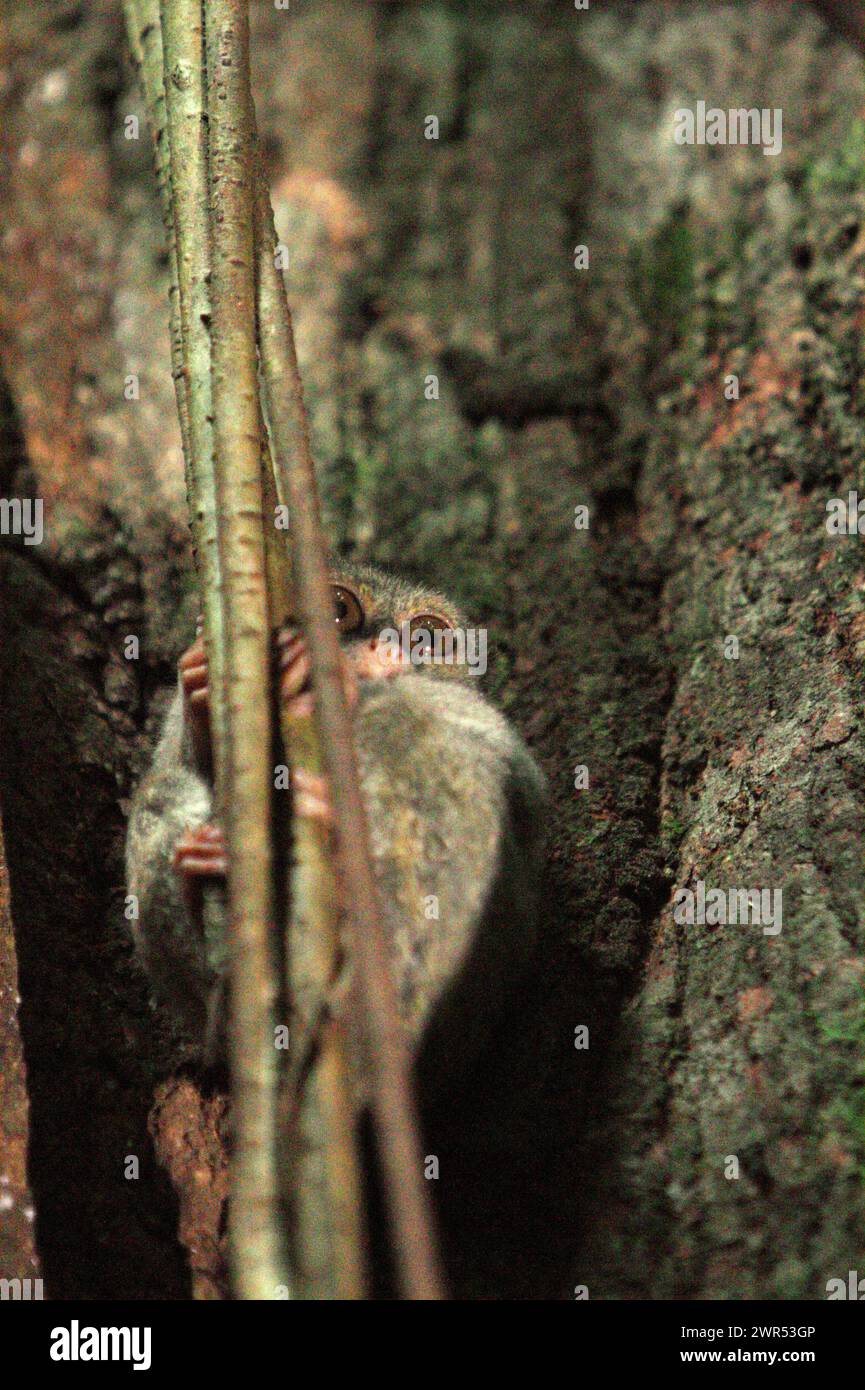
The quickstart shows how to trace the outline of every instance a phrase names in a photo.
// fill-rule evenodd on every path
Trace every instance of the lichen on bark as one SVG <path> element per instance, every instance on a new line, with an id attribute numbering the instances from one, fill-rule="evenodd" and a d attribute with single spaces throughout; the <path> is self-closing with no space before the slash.
<path id="1" fill-rule="evenodd" d="M 593 1297 L 824 1297 L 826 1281 L 861 1262 L 862 560 L 857 538 L 827 535 L 825 501 L 861 488 L 861 63 L 803 4 L 620 4 L 579 12 L 557 3 L 325 4 L 252 11 L 257 102 L 331 535 L 338 548 L 409 569 L 451 592 L 490 633 L 490 686 L 544 762 L 554 791 L 547 914 L 538 959 L 488 1055 L 486 1108 L 455 1126 L 439 1188 L 451 1288 L 467 1296 L 560 1297 L 586 1282 Z M 78 30 L 46 35 L 44 18 L 21 5 L 15 61 L 26 80 L 4 94 L 13 233 L 3 263 L 4 366 L 21 426 L 15 449 L 51 501 L 58 528 L 28 590 L 32 556 L 6 556 L 2 574 L 16 614 L 3 646 L 2 796 L 22 973 L 22 1026 L 35 1119 L 34 1178 L 46 1279 L 64 1293 L 102 1293 L 118 1256 L 142 1290 L 185 1291 L 167 1192 L 149 1168 L 137 1208 L 116 1201 L 109 1153 L 87 1168 L 92 1125 L 74 1135 L 75 1108 L 94 1086 L 112 1144 L 146 1129 L 147 1100 L 171 1072 L 171 1052 L 128 965 L 116 903 L 123 797 L 144 757 L 155 696 L 192 626 L 182 492 L 155 215 L 144 148 L 117 135 L 130 101 L 112 65 L 123 39 L 108 3 L 90 7 Z M 700 100 L 783 108 L 784 151 L 674 146 L 672 111 Z M 676 925 L 673 893 L 702 879 L 710 886 L 783 887 L 784 929 Z M 52 1050 L 70 975 L 81 983 L 76 1052 Z M 65 912 L 39 859 L 37 825 L 56 841 Z M 24 98 L 55 71 L 75 76 L 56 106 Z M 122 401 L 123 367 L 133 354 L 145 386 L 138 403 Z M 117 652 L 131 626 L 146 638 L 134 673 Z M 83 870 L 92 837 L 107 851 L 97 880 Z M 66 1155 L 52 1132 L 51 1109 L 71 1122 Z M 219 1240 L 184 1231 L 212 1263 Z M 76 1192 L 74 1226 L 52 1192 Z M 574 269 L 574 246 L 589 245 L 589 272 Z M 590 508 L 588 533 L 572 525 L 579 504 Z M 439 115 L 439 141 L 423 137 L 429 113 Z M 573 1048 L 579 1024 L 589 1025 L 589 1051 Z M 589 789 L 574 788 L 575 765 L 589 767 Z M 739 400 L 724 397 L 727 375 L 739 376 Z M 726 1156 L 739 1157 L 739 1180 L 724 1177 Z"/>

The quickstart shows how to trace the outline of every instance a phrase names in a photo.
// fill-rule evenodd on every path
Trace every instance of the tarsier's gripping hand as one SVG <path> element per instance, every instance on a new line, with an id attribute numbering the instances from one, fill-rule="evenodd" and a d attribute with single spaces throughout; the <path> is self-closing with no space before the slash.
<path id="1" fill-rule="evenodd" d="M 183 709 L 184 723 L 191 740 L 197 766 L 203 774 L 208 774 L 212 767 L 208 673 L 208 668 L 205 641 L 199 623 L 199 631 L 194 642 L 181 657 L 178 664 L 179 677 L 183 698 Z"/>
<path id="2" fill-rule="evenodd" d="M 209 878 L 225 879 L 228 872 L 228 851 L 223 832 L 216 823 L 206 822 L 200 825 L 186 829 L 175 846 L 173 866 L 180 881 L 181 892 L 190 915 L 194 917 L 201 916 L 201 895 L 202 880 Z"/>
<path id="3" fill-rule="evenodd" d="M 195 640 L 178 662 L 180 686 L 182 691 L 184 727 L 190 742 L 196 767 L 206 775 L 213 765 L 207 657 L 204 638 L 200 630 Z M 186 830 L 177 845 L 174 863 L 187 905 L 200 911 L 200 879 L 227 875 L 227 848 L 218 826 L 206 824 Z M 279 631 L 275 640 L 280 700 L 289 719 L 312 716 L 314 700 L 311 681 L 311 663 L 305 639 L 299 629 L 289 626 Z M 334 819 L 332 802 L 325 779 L 299 769 L 292 770 L 293 814 L 320 820 L 332 828 Z M 344 661 L 344 687 L 349 708 L 357 705 L 357 683 L 350 663 Z"/>
<path id="4" fill-rule="evenodd" d="M 536 913 L 545 787 L 530 754 L 506 721 L 477 691 L 469 639 L 476 635 L 446 599 L 365 566 L 332 576 L 335 619 L 343 645 L 346 696 L 352 708 L 361 782 L 393 971 L 404 1023 L 418 1057 L 421 1081 L 446 1091 L 471 1064 L 531 948 Z M 204 1024 L 215 972 L 200 919 L 201 886 L 208 876 L 225 876 L 226 848 L 213 816 L 206 651 L 200 635 L 181 659 L 177 694 L 168 714 L 150 772 L 135 797 L 127 848 L 130 890 L 141 898 L 136 937 L 155 989 L 193 1033 Z M 302 634 L 288 627 L 276 637 L 278 692 L 288 719 L 309 717 L 313 710 L 309 655 Z M 296 773 L 292 780 L 293 813 L 332 824 L 332 797 L 324 779 Z"/>
<path id="5" fill-rule="evenodd" d="M 289 720 L 311 717 L 314 709 L 314 694 L 311 681 L 311 661 L 305 639 L 299 629 L 288 625 L 279 631 L 276 638 L 279 693 L 284 713 Z M 329 829 L 333 828 L 335 821 L 332 799 L 326 778 L 312 774 L 301 768 L 292 768 L 291 777 L 294 815 L 320 821 Z M 358 700 L 357 683 L 349 663 L 343 658 L 343 684 L 349 709 L 354 710 Z"/>

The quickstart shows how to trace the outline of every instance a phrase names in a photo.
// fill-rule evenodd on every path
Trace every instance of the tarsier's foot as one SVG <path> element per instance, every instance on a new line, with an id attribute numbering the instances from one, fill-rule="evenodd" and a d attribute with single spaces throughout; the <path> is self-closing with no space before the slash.
<path id="1" fill-rule="evenodd" d="M 210 735 L 208 667 L 204 638 L 200 630 L 195 641 L 181 657 L 178 664 L 184 699 L 185 715 L 190 727 L 197 761 L 201 770 L 209 768 L 211 755 Z"/>
<path id="2" fill-rule="evenodd" d="M 225 879 L 228 871 L 228 859 L 227 846 L 221 828 L 213 823 L 205 823 L 196 827 L 187 829 L 177 842 L 174 854 L 173 866 L 180 883 L 181 893 L 192 917 L 200 916 L 202 900 L 202 881 L 207 878 Z"/>
<path id="3" fill-rule="evenodd" d="M 305 638 L 297 628 L 285 627 L 277 635 L 277 645 L 280 697 L 290 717 L 301 717 L 311 715 L 314 704 L 314 696 L 310 685 L 311 663 Z M 343 657 L 342 667 L 345 696 L 350 708 L 356 705 L 358 696 L 355 677 L 348 661 Z"/>

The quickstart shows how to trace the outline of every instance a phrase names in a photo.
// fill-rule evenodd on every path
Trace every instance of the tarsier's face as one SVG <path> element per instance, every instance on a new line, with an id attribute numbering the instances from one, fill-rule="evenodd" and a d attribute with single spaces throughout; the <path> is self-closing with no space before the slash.
<path id="1" fill-rule="evenodd" d="M 467 629 L 462 614 L 442 595 L 407 583 L 371 567 L 363 566 L 348 570 L 336 569 L 331 573 L 336 625 L 359 680 L 389 680 L 395 677 L 420 673 L 447 679 L 465 679 L 472 674 L 482 674 L 477 657 L 477 633 Z M 486 645 L 484 632 L 483 665 L 485 669 Z"/>

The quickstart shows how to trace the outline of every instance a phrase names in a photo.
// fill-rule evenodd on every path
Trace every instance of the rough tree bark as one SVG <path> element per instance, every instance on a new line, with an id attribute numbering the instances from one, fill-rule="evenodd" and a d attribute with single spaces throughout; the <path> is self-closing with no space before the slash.
<path id="1" fill-rule="evenodd" d="M 825 502 L 856 487 L 863 433 L 857 393 L 862 322 L 861 76 L 857 57 L 803 4 L 652 3 L 575 9 L 555 3 L 323 4 L 253 11 L 257 97 L 332 535 L 340 547 L 422 574 L 451 591 L 490 628 L 491 687 L 537 748 L 554 786 L 547 919 L 536 967 L 489 1052 L 485 1111 L 455 1120 L 437 1184 L 452 1288 L 467 1296 L 557 1297 L 584 1283 L 593 1297 L 818 1297 L 861 1258 L 862 740 L 863 567 L 856 537 L 827 536 Z M 120 854 L 126 798 L 193 608 L 165 319 L 159 226 L 145 141 L 124 139 L 124 117 L 136 110 L 115 6 L 10 5 L 4 44 L 3 410 L 2 495 L 46 498 L 46 544 L 2 553 L 1 784 L 20 970 L 38 1242 L 50 1293 L 184 1297 L 190 1290 L 180 1232 L 200 1297 L 220 1292 L 221 1101 L 177 1071 L 177 1053 L 128 958 Z M 783 108 L 784 151 L 674 145 L 672 111 L 697 102 Z M 784 928 L 676 926 L 672 893 L 702 879 L 709 887 L 782 888 Z M 141 635 L 141 660 L 123 660 L 127 633 Z M 122 1178 L 127 1153 L 142 1157 L 138 1183 Z M 590 507 L 589 531 L 573 528 L 577 505 Z M 590 269 L 574 269 L 574 246 L 586 243 Z M 139 400 L 123 399 L 128 374 L 139 374 Z M 589 1051 L 574 1049 L 577 1025 L 589 1026 Z M 589 788 L 574 789 L 575 765 L 588 766 Z M 439 377 L 440 399 L 424 399 L 428 374 Z"/>

